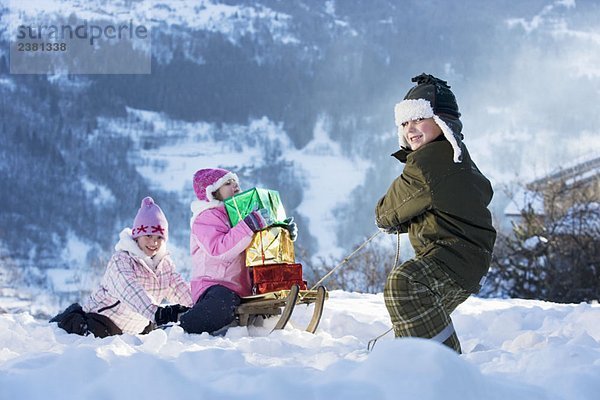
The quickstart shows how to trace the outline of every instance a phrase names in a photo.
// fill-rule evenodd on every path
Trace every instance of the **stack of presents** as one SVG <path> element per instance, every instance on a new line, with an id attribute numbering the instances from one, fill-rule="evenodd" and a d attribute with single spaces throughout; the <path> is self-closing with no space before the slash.
<path id="1" fill-rule="evenodd" d="M 294 245 L 286 228 L 276 225 L 255 233 L 251 243 L 246 252 L 246 265 L 251 271 L 253 294 L 261 294 L 283 290 L 288 290 L 296 283 L 302 291 L 307 289 L 307 282 L 303 280 L 302 265 L 295 262 Z M 273 190 L 252 188 L 225 200 L 225 206 L 232 226 L 234 226 L 252 211 L 263 208 L 267 209 L 275 221 L 282 224 L 286 217 L 278 192 Z"/>

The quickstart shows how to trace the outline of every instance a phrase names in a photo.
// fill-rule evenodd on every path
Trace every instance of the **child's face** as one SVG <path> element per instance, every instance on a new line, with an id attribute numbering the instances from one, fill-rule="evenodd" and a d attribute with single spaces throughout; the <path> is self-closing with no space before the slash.
<path id="1" fill-rule="evenodd" d="M 403 132 L 405 138 L 412 150 L 416 150 L 422 146 L 436 139 L 442 132 L 440 127 L 435 122 L 433 118 L 428 118 L 424 119 L 418 119 L 406 122 L 402 124 Z"/>
<path id="2" fill-rule="evenodd" d="M 230 179 L 224 184 L 216 191 L 214 197 L 220 200 L 224 200 L 227 199 L 240 192 L 240 188 L 238 184 L 234 179 Z"/>
<path id="3" fill-rule="evenodd" d="M 164 240 L 161 236 L 155 235 L 144 235 L 146 236 L 141 236 L 136 239 L 136 241 L 139 247 L 147 256 L 151 257 L 157 254 L 164 242 Z"/>

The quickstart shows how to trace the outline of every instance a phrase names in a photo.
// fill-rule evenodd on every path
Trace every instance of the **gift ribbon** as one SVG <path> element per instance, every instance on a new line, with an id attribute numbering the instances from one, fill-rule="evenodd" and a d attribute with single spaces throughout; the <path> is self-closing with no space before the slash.
<path id="1" fill-rule="evenodd" d="M 232 199 L 235 209 L 238 215 L 239 220 L 241 221 L 243 218 L 239 210 L 239 208 L 237 204 L 236 197 L 234 196 L 233 195 Z"/>
<path id="2" fill-rule="evenodd" d="M 264 242 L 265 238 L 263 237 L 263 233 L 268 232 L 270 232 L 272 228 L 267 228 L 267 229 L 259 231 L 260 237 L 261 253 L 261 257 L 263 265 L 264 266 L 265 265 L 266 255 L 265 257 Z M 277 239 L 279 235 L 283 235 L 282 231 L 281 230 L 278 234 L 274 234 L 274 238 L 267 246 L 267 248 L 271 247 L 272 245 Z M 279 248 L 283 246 L 283 237 L 279 237 L 280 243 L 280 244 Z M 279 253 L 274 256 L 277 258 L 282 258 L 280 252 L 281 254 L 281 250 Z M 268 235 L 267 238 L 268 240 Z"/>
<path id="3" fill-rule="evenodd" d="M 263 238 L 263 232 L 265 231 L 259 231 L 260 236 L 261 252 L 261 259 L 264 267 L 265 263 L 265 256 Z"/>

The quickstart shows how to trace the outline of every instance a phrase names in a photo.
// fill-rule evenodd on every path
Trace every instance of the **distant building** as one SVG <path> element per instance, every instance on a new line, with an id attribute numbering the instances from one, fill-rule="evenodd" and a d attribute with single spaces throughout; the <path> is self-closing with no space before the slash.
<path id="1" fill-rule="evenodd" d="M 554 172 L 523 185 L 520 191 L 511 195 L 512 203 L 505 208 L 505 214 L 514 224 L 510 233 L 503 237 L 495 251 L 497 261 L 491 273 L 497 291 L 506 291 L 510 297 L 536 298 L 557 302 L 577 303 L 583 301 L 597 301 L 600 297 L 600 153 L 595 156 L 577 160 L 569 165 L 562 163 Z"/>
<path id="2" fill-rule="evenodd" d="M 563 165 L 554 172 L 526 184 L 524 188 L 515 194 L 513 200 L 505 209 L 505 215 L 510 221 L 518 222 L 521 217 L 523 211 L 530 211 L 541 217 L 547 216 L 555 220 L 571 216 L 575 213 L 581 212 L 583 207 L 595 210 L 600 202 L 600 156 L 594 156 L 576 160 L 568 165 Z"/>

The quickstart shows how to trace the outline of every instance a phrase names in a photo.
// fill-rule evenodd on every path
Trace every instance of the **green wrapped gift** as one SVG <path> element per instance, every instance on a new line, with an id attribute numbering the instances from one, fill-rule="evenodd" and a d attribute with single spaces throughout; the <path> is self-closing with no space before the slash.
<path id="1" fill-rule="evenodd" d="M 275 221 L 282 222 L 286 218 L 286 214 L 277 191 L 258 188 L 252 188 L 225 200 L 224 203 L 232 227 L 254 210 L 264 208 L 268 210 Z"/>

